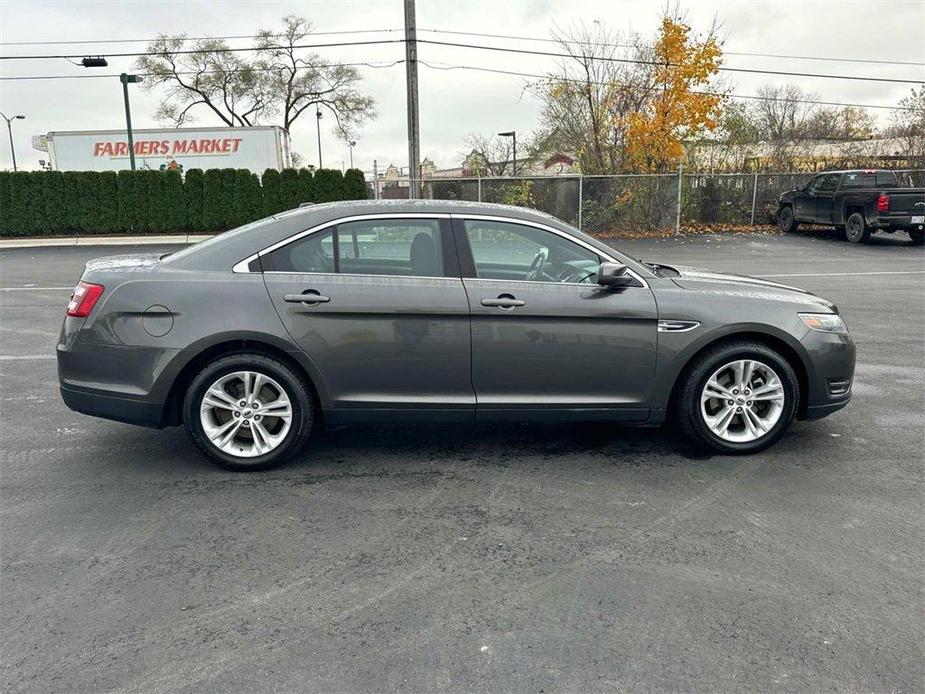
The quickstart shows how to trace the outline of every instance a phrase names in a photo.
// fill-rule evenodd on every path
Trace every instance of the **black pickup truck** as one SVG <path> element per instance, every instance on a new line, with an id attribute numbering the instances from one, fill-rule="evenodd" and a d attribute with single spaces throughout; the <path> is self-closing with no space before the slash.
<path id="1" fill-rule="evenodd" d="M 901 187 L 895 173 L 888 170 L 851 170 L 820 173 L 802 187 L 780 195 L 777 212 L 778 225 L 785 232 L 795 231 L 800 224 L 833 226 L 844 234 L 847 240 L 854 243 L 866 242 L 873 231 L 893 232 L 903 230 L 908 233 L 914 244 L 921 245 L 925 240 L 925 188 Z"/>

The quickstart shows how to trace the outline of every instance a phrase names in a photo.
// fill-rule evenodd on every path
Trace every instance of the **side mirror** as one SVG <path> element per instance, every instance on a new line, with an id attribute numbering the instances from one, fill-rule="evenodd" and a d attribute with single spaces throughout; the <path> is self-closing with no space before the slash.
<path id="1" fill-rule="evenodd" d="M 603 262 L 600 266 L 597 275 L 597 283 L 602 286 L 609 287 L 622 287 L 629 286 L 634 284 L 634 279 L 627 271 L 627 267 L 623 264 L 608 262 Z"/>

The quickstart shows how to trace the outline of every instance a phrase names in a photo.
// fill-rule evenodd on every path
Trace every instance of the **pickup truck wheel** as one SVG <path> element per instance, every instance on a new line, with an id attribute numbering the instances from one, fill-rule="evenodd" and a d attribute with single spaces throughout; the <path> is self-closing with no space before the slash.
<path id="1" fill-rule="evenodd" d="M 871 231 L 867 227 L 864 217 L 861 213 L 855 212 L 850 215 L 846 221 L 845 230 L 845 236 L 846 240 L 852 243 L 866 243 L 870 236 Z"/>
<path id="2" fill-rule="evenodd" d="M 913 244 L 914 245 L 921 245 L 925 244 L 925 230 L 917 229 L 909 229 L 908 233 Z"/>
<path id="3" fill-rule="evenodd" d="M 777 215 L 778 225 L 781 230 L 786 233 L 789 233 L 797 230 L 798 224 L 794 217 L 792 206 L 787 205 L 780 208 Z"/>

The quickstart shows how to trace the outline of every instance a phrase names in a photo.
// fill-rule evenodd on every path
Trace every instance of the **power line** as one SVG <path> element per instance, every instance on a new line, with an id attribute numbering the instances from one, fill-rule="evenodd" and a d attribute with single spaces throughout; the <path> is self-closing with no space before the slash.
<path id="1" fill-rule="evenodd" d="M 162 37 L 154 37 L 152 38 L 120 39 L 83 40 L 30 41 L 14 42 L 0 42 L 0 46 L 50 45 L 79 45 L 102 44 L 149 43 L 157 40 Z M 326 31 L 321 32 L 315 31 L 310 32 L 311 36 L 332 35 L 369 34 L 376 33 L 388 33 L 399 31 L 394 29 L 368 29 L 362 30 Z M 183 37 L 187 40 L 192 41 L 219 39 L 218 40 L 252 39 L 256 37 L 252 34 L 246 35 L 207 36 L 191 37 Z M 287 34 L 274 33 L 270 35 L 279 38 Z"/>
<path id="2" fill-rule="evenodd" d="M 418 39 L 419 43 L 452 47 L 502 52 L 565 58 L 575 58 L 611 62 L 657 66 L 665 66 L 665 63 L 657 61 L 623 58 L 592 56 L 586 55 L 503 47 L 440 41 L 425 39 Z M 786 76 L 820 78 L 895 83 L 921 84 L 923 80 L 917 80 L 847 75 L 835 75 L 819 73 L 810 73 L 738 68 L 719 67 L 718 71 Z"/>
<path id="3" fill-rule="evenodd" d="M 117 78 L 121 76 L 117 73 L 92 73 L 91 74 L 61 75 L 29 76 L 0 77 L 0 81 L 19 81 L 73 79 L 84 79 Z M 403 59 L 379 64 L 373 62 L 325 63 L 323 67 L 367 67 L 376 69 L 392 67 L 404 63 Z M 276 68 L 248 68 L 237 70 L 219 71 L 215 70 L 195 71 L 179 71 L 177 75 L 204 75 L 208 74 L 242 72 L 248 70 L 258 72 L 271 72 Z M 317 66 L 298 66 L 297 70 L 311 69 Z M 150 77 L 153 73 L 137 73 L 143 77 Z"/>
<path id="4" fill-rule="evenodd" d="M 524 36 L 520 35 L 499 34 L 433 29 L 418 29 L 428 33 L 469 36 L 550 43 L 560 45 L 564 43 L 578 45 L 584 45 L 625 48 L 636 48 L 636 44 L 627 44 L 574 40 Z M 918 66 L 925 65 L 925 62 L 886 60 L 856 58 L 812 56 L 749 52 L 737 52 L 723 50 L 723 55 L 755 57 L 764 57 L 803 60 L 859 63 L 907 65 Z M 651 45 L 641 44 L 642 47 L 652 47 Z"/>
<path id="5" fill-rule="evenodd" d="M 161 52 L 137 52 L 105 53 L 101 54 L 106 58 L 152 56 L 157 56 L 166 53 L 173 55 L 183 55 L 207 53 L 213 53 L 254 52 L 264 50 L 258 47 L 229 47 L 221 49 L 189 49 Z M 317 44 L 295 44 L 290 47 L 293 49 L 310 49 L 334 47 L 360 46 L 404 43 L 404 39 L 386 39 L 378 40 Z M 71 55 L 34 55 L 0 56 L 0 60 L 4 60 L 77 59 L 84 56 L 79 54 Z"/>
<path id="6" fill-rule="evenodd" d="M 453 70 L 458 69 L 541 79 L 548 79 L 550 75 L 545 75 L 465 65 L 435 64 L 419 59 L 419 63 L 429 68 L 437 70 Z M 913 111 L 917 109 L 905 107 L 855 103 L 802 99 L 789 99 L 788 101 L 815 105 L 848 106 L 863 108 L 906 111 Z M 695 93 L 699 94 L 737 99 L 765 101 L 769 100 L 774 101 L 774 97 L 765 97 L 757 95 L 749 95 L 691 90 Z M 578 79 L 554 77 L 553 80 L 604 86 L 612 84 L 608 82 L 587 81 Z M 634 85 L 618 84 L 618 86 L 632 87 Z"/>

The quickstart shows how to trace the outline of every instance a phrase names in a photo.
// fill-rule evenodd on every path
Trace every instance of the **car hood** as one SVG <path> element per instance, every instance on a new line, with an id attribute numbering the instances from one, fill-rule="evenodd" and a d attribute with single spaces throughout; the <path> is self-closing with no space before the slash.
<path id="1" fill-rule="evenodd" d="M 835 305 L 831 302 L 803 289 L 756 277 L 716 272 L 702 269 L 679 266 L 669 266 L 679 275 L 672 278 L 676 285 L 685 289 L 740 295 L 759 299 L 776 300 L 809 305 L 816 307 L 822 307 L 837 313 Z"/>

